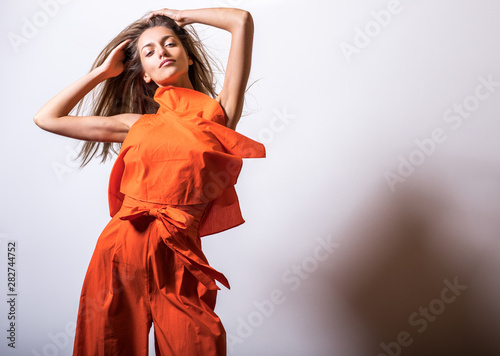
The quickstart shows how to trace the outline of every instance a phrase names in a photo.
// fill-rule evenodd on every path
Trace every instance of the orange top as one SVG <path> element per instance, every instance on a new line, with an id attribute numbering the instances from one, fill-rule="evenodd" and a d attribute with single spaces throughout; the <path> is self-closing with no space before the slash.
<path id="1" fill-rule="evenodd" d="M 135 199 L 154 203 L 180 205 L 189 205 L 210 202 L 200 226 L 200 236 L 216 233 L 244 223 L 234 185 L 242 167 L 242 158 L 256 158 L 265 157 L 265 149 L 263 145 L 225 126 L 225 115 L 222 108 L 216 100 L 203 93 L 191 89 L 179 87 L 159 87 L 155 93 L 154 100 L 161 105 L 156 114 L 144 114 L 131 127 L 122 145 L 111 172 L 108 192 L 110 213 L 112 217 L 119 211 L 125 195 Z"/>

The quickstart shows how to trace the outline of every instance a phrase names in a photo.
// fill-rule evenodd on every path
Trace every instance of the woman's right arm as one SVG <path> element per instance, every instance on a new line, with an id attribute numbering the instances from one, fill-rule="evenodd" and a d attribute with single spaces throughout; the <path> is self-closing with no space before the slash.
<path id="1" fill-rule="evenodd" d="M 115 115 L 107 117 L 101 116 L 69 116 L 68 114 L 82 98 L 86 95 L 97 85 L 101 82 L 109 78 L 119 75 L 123 70 L 124 66 L 123 62 L 124 56 L 123 49 L 126 45 L 128 41 L 124 41 L 113 50 L 103 64 L 81 78 L 63 90 L 43 106 L 34 117 L 34 121 L 40 128 L 53 133 L 81 140 L 100 142 L 123 142 L 132 124 L 142 116 L 141 114 L 129 113 Z"/>

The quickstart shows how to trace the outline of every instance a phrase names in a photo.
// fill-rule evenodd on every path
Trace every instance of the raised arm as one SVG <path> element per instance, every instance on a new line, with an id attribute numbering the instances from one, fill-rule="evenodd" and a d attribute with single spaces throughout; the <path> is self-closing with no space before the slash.
<path id="1" fill-rule="evenodd" d="M 34 121 L 40 128 L 53 133 L 77 139 L 99 142 L 123 142 L 131 125 L 142 115 L 139 114 L 123 114 L 106 117 L 102 116 L 68 116 L 68 114 L 82 98 L 101 82 L 109 78 L 119 75 L 123 70 L 123 61 L 124 57 L 123 50 L 127 43 L 126 40 L 116 47 L 110 54 L 104 63 L 87 74 L 60 92 L 42 107 L 34 117 Z"/>
<path id="2" fill-rule="evenodd" d="M 249 12 L 243 10 L 231 8 L 207 8 L 205 9 L 181 10 L 183 11 L 165 9 L 152 12 L 150 16 L 157 14 L 162 14 L 171 17 L 181 26 L 193 23 L 200 23 L 216 27 L 231 32 L 231 44 L 223 86 L 216 100 L 220 103 L 224 110 L 228 119 L 226 126 L 234 130 L 242 114 L 244 99 L 244 95 L 250 72 L 253 42 L 253 38 L 254 28 L 252 16 Z"/>

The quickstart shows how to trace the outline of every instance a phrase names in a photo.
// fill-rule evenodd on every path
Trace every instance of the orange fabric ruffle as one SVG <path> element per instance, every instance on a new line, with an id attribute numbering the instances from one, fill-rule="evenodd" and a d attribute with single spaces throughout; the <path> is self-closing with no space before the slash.
<path id="1" fill-rule="evenodd" d="M 263 145 L 225 126 L 225 114 L 219 103 L 214 99 L 198 91 L 180 87 L 158 87 L 153 99 L 161 105 L 157 113 L 143 115 L 130 129 L 111 172 L 108 191 L 110 213 L 112 217 L 119 211 L 125 195 L 147 202 L 163 204 L 186 205 L 210 203 L 200 227 L 200 236 L 216 233 L 236 226 L 244 222 L 234 187 L 242 167 L 242 158 L 258 158 L 265 157 L 265 149 Z"/>

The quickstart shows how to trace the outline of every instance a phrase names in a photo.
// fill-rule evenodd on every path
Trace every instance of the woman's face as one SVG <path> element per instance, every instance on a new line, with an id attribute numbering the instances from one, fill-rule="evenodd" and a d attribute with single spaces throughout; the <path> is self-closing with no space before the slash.
<path id="1" fill-rule="evenodd" d="M 143 77 L 146 82 L 153 81 L 161 87 L 168 86 L 176 86 L 192 88 L 188 75 L 189 65 L 194 64 L 188 56 L 180 41 L 171 29 L 160 26 L 156 26 L 145 30 L 138 39 L 138 48 L 142 65 L 144 70 Z"/>

